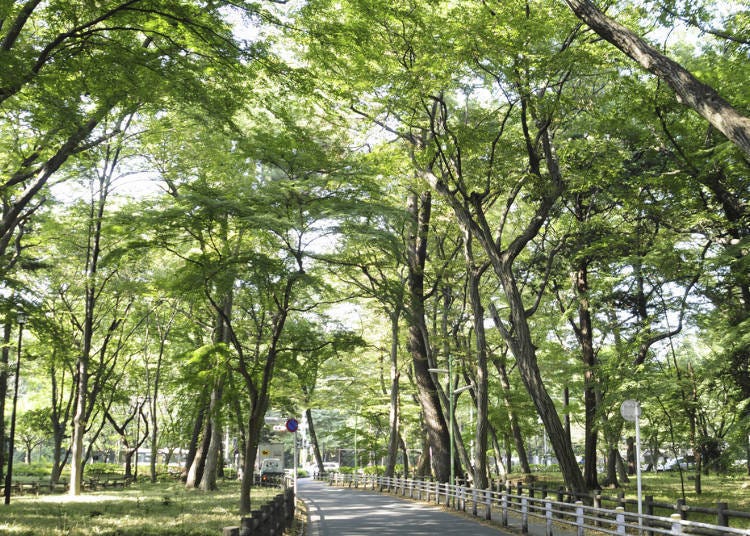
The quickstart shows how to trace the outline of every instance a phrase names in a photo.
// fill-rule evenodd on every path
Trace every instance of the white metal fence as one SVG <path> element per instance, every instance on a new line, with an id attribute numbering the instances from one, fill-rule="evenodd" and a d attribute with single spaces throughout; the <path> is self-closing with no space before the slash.
<path id="1" fill-rule="evenodd" d="M 628 512 L 622 507 L 608 509 L 586 505 L 581 501 L 573 502 L 563 502 L 550 497 L 531 497 L 504 491 L 482 490 L 466 486 L 404 478 L 395 478 L 372 475 L 357 475 L 336 473 L 328 475 L 329 484 L 337 486 L 359 487 L 389 493 L 446 506 L 499 522 L 504 527 L 518 527 L 522 533 L 537 536 L 581 536 L 592 532 L 621 536 L 635 534 L 642 536 L 690 534 L 712 536 L 750 535 L 750 530 L 686 520 L 677 514 L 666 517 Z"/>

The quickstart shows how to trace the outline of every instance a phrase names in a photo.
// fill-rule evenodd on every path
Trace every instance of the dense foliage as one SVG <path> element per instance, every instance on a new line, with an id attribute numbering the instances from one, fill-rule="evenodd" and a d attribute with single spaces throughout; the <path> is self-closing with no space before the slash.
<path id="1" fill-rule="evenodd" d="M 750 286 L 749 162 L 742 131 L 750 113 L 748 3 L 716 7 L 710 2 L 621 2 L 602 13 L 590 1 L 448 1 L 162 2 L 157 0 L 46 2 L 30 0 L 0 7 L 0 194 L 3 200 L 0 245 L 4 347 L 0 367 L 1 439 L 14 427 L 17 458 L 26 450 L 53 461 L 55 482 L 69 468 L 71 493 L 79 494 L 85 463 L 120 460 L 129 474 L 150 459 L 149 476 L 157 480 L 157 462 L 178 465 L 188 486 L 213 490 L 225 464 L 241 471 L 241 510 L 247 513 L 259 444 L 292 439 L 273 433 L 267 418 L 295 416 L 304 423 L 306 461 L 323 471 L 323 461 L 434 475 L 442 481 L 466 472 L 477 484 L 554 463 L 570 489 L 622 483 L 634 465 L 630 426 L 619 413 L 622 401 L 637 398 L 643 407 L 645 464 L 656 468 L 670 457 L 687 456 L 698 493 L 703 472 L 725 471 L 750 455 Z M 704 94 L 674 83 L 675 72 L 697 77 Z M 623 34 L 649 44 L 647 56 L 621 45 Z M 20 334 L 15 311 L 29 316 Z"/>

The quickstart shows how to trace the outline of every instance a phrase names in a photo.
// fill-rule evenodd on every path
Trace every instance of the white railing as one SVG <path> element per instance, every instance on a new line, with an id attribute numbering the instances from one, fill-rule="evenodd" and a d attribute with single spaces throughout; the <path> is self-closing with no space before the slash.
<path id="1" fill-rule="evenodd" d="M 635 534 L 642 536 L 691 534 L 713 536 L 750 535 L 750 530 L 685 520 L 678 514 L 665 517 L 628 512 L 621 506 L 613 510 L 585 505 L 580 500 L 574 503 L 558 501 L 550 497 L 539 498 L 520 495 L 504 491 L 482 490 L 466 486 L 415 479 L 334 473 L 327 476 L 331 485 L 361 488 L 390 493 L 413 499 L 429 502 L 482 516 L 486 520 L 497 519 L 503 527 L 517 526 L 523 534 L 533 534 L 537 536 L 554 536 L 560 534 L 582 536 L 589 532 L 619 536 Z"/>

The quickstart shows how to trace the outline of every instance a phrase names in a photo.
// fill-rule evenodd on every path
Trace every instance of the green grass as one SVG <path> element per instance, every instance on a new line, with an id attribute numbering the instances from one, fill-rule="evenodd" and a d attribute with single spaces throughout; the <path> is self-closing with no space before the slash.
<path id="1" fill-rule="evenodd" d="M 124 489 L 85 493 L 78 497 L 64 495 L 14 496 L 10 505 L 0 505 L 0 534 L 18 536 L 22 535 L 47 536 L 108 535 L 127 536 L 206 535 L 217 536 L 225 526 L 239 525 L 239 483 L 235 481 L 224 481 L 219 484 L 220 490 L 213 492 L 205 492 L 198 490 L 188 490 L 179 482 L 172 481 L 154 484 L 140 482 Z M 253 509 L 257 508 L 280 491 L 272 488 L 253 488 L 251 496 Z"/>
<path id="2" fill-rule="evenodd" d="M 695 491 L 694 471 L 688 470 L 683 473 L 684 481 L 684 496 L 687 506 L 711 508 L 716 508 L 718 502 L 726 502 L 730 510 L 750 512 L 750 477 L 740 472 L 723 475 L 701 475 L 702 493 L 698 496 Z M 643 496 L 653 496 L 655 502 L 675 505 L 678 499 L 683 498 L 683 489 L 678 471 L 657 473 L 647 472 L 642 474 Z M 635 499 L 637 495 L 637 481 L 634 474 L 628 484 L 621 484 L 620 489 L 603 488 L 602 495 L 614 496 L 620 491 L 624 491 L 627 499 Z M 547 473 L 534 473 L 537 488 L 546 483 L 551 489 L 555 489 L 562 484 L 560 473 L 545 472 Z M 689 513 L 689 519 L 709 523 L 716 523 L 716 515 Z M 737 528 L 750 528 L 750 520 L 730 518 L 730 526 Z M 655 515 L 669 515 L 665 509 L 656 509 Z M 518 478 L 510 480 L 522 479 L 522 474 Z"/>

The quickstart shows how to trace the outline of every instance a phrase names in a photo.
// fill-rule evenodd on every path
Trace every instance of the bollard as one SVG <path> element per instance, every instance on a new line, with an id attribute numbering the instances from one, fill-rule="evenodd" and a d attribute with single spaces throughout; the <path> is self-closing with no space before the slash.
<path id="1" fill-rule="evenodd" d="M 625 509 L 622 507 L 616 507 L 616 531 L 618 535 L 626 535 L 625 514 L 624 516 Z"/>

